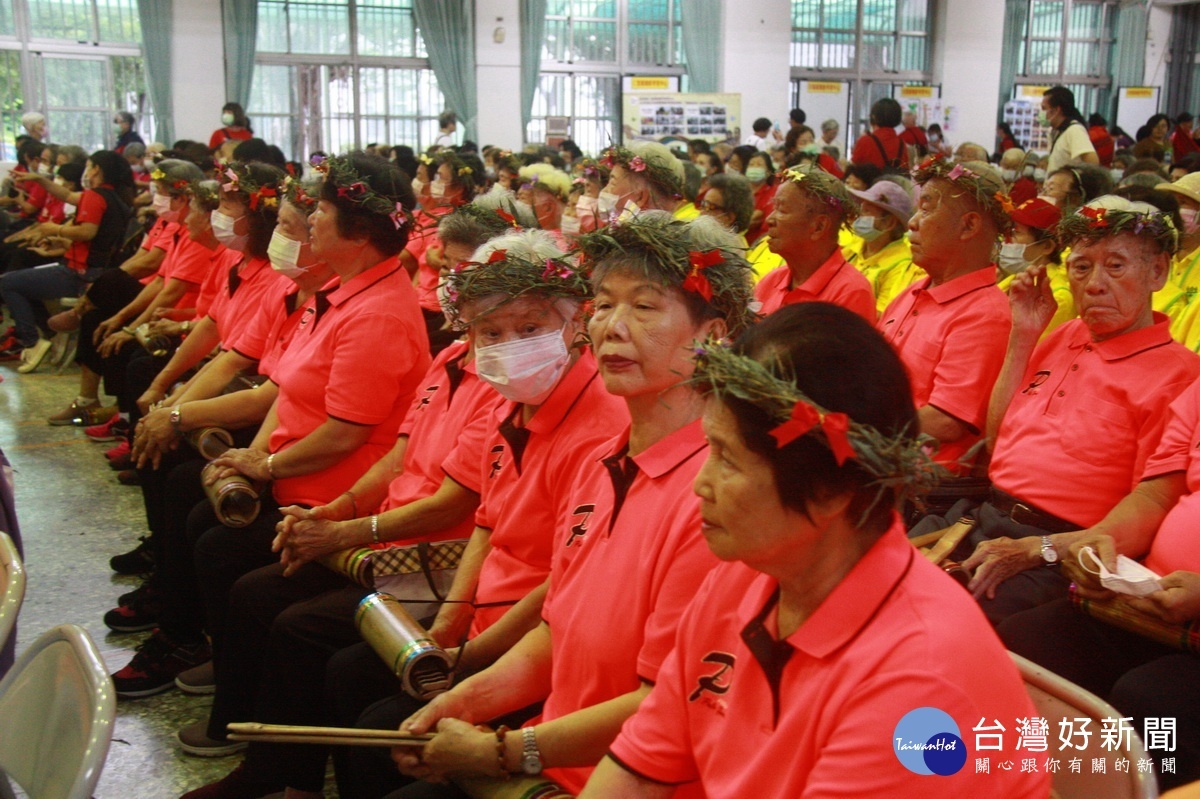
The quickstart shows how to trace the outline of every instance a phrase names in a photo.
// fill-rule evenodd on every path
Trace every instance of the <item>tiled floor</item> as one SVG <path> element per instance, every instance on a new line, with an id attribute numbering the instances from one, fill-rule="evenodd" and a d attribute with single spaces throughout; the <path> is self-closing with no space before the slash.
<path id="1" fill-rule="evenodd" d="M 78 391 L 78 371 L 72 368 L 60 375 L 45 367 L 37 374 L 19 375 L 11 361 L 0 366 L 0 446 L 14 466 L 18 512 L 25 547 L 28 577 L 27 593 L 19 622 L 18 650 L 48 628 L 67 622 L 85 627 L 114 671 L 125 664 L 146 634 L 113 634 L 102 624 L 103 613 L 115 605 L 116 596 L 137 586 L 137 579 L 113 575 L 107 563 L 109 556 L 131 549 L 146 531 L 139 489 L 118 485 L 102 454 L 108 446 L 89 442 L 79 428 L 47 426 L 45 418 L 70 402 Z M 160 696 L 119 703 L 113 742 L 96 794 L 97 799 L 169 799 L 225 775 L 238 762 L 236 758 L 200 759 L 183 755 L 174 745 L 173 734 L 180 727 L 206 716 L 212 698 L 190 697 L 173 690 Z"/>

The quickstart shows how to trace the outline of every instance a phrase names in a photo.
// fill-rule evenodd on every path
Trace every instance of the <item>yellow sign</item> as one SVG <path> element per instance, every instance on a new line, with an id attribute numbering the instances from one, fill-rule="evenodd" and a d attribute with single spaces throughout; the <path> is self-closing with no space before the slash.
<path id="1" fill-rule="evenodd" d="M 813 82 L 811 81 L 807 83 L 807 89 L 808 93 L 819 94 L 841 94 L 843 89 L 843 84 L 840 82 Z"/>
<path id="2" fill-rule="evenodd" d="M 1124 89 L 1125 98 L 1154 98 L 1154 91 L 1153 87 L 1128 87 Z"/>
<path id="3" fill-rule="evenodd" d="M 669 91 L 672 87 L 669 76 L 634 76 L 630 78 L 631 86 L 633 90 L 644 90 Z"/>
<path id="4" fill-rule="evenodd" d="M 1019 87 L 1020 89 L 1020 96 L 1027 97 L 1040 98 L 1045 92 L 1049 90 L 1050 86 L 1043 86 L 1023 85 Z"/>
<path id="5" fill-rule="evenodd" d="M 933 87 L 929 86 L 903 86 L 900 93 L 902 98 L 933 98 Z"/>

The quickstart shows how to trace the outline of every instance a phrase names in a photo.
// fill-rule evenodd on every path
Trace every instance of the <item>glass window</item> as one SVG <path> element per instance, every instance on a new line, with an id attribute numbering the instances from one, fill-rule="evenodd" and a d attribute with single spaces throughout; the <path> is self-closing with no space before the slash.
<path id="1" fill-rule="evenodd" d="M 793 0 L 791 66 L 803 70 L 830 70 L 875 72 L 925 72 L 928 68 L 928 41 L 930 20 L 927 0 L 862 0 L 861 9 L 858 0 Z M 859 33 L 863 33 L 861 51 L 858 46 Z"/>
<path id="2" fill-rule="evenodd" d="M 25 0 L 28 4 L 30 31 L 33 38 L 66 40 L 74 42 L 140 44 L 140 27 L 135 0 Z M 12 2 L 6 2 L 8 7 L 0 16 L 0 23 L 7 19 L 8 33 L 12 28 Z"/>
<path id="3" fill-rule="evenodd" d="M 427 54 L 409 0 L 259 0 L 258 50 L 262 55 L 256 65 L 249 110 L 257 132 L 280 146 L 291 159 L 303 159 L 315 151 L 342 152 L 373 143 L 406 144 L 420 150 L 432 144 L 437 135 L 437 116 L 445 109 L 445 101 L 427 61 Z M 306 55 L 341 55 L 347 62 L 334 65 L 307 63 Z"/>
<path id="4" fill-rule="evenodd" d="M 546 141 L 546 118 L 554 116 L 567 117 L 572 138 L 585 153 L 598 154 L 611 143 L 619 140 L 621 95 L 621 77 L 616 75 L 598 75 L 563 73 L 542 73 L 532 108 L 532 119 L 526 131 L 526 139 L 531 142 Z"/>
<path id="5" fill-rule="evenodd" d="M 1022 35 L 1018 61 L 1018 83 L 1066 85 L 1075 92 L 1077 106 L 1085 111 L 1106 107 L 1111 93 L 1110 65 L 1118 6 L 1117 0 L 1030 0 L 1026 25 Z"/>

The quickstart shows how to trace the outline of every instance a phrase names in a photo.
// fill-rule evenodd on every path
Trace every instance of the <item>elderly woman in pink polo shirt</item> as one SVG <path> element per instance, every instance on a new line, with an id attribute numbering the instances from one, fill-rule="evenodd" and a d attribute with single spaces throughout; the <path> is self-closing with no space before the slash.
<path id="1" fill-rule="evenodd" d="M 1035 712 L 1015 667 L 971 598 L 909 544 L 893 504 L 918 482 L 928 463 L 911 436 L 917 419 L 903 365 L 884 339 L 857 315 L 825 303 L 801 303 L 778 311 L 740 337 L 732 348 L 707 344 L 698 353 L 695 379 L 710 392 L 702 421 L 710 453 L 695 482 L 704 537 L 718 560 L 676 628 L 675 648 L 662 665 L 652 690 L 613 743 L 580 797 L 672 797 L 682 784 L 697 782 L 707 797 L 791 798 L 808 796 L 1045 797 L 1049 786 L 1048 775 L 1010 772 L 976 775 L 969 730 L 981 718 L 1019 718 Z M 923 748 L 936 734 L 946 744 L 934 754 Z"/>

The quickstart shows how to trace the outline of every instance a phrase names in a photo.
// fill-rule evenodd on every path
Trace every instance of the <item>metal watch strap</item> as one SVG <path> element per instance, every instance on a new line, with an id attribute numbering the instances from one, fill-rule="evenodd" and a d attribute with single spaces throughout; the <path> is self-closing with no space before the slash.
<path id="1" fill-rule="evenodd" d="M 535 729 L 531 726 L 522 729 L 522 739 L 523 743 L 521 763 L 521 769 L 524 774 L 531 776 L 538 776 L 543 770 L 543 764 L 540 751 L 537 747 Z"/>
<path id="2" fill-rule="evenodd" d="M 1041 556 L 1044 564 L 1049 567 L 1055 567 L 1059 565 L 1059 556 L 1051 541 L 1049 536 L 1041 536 Z"/>

